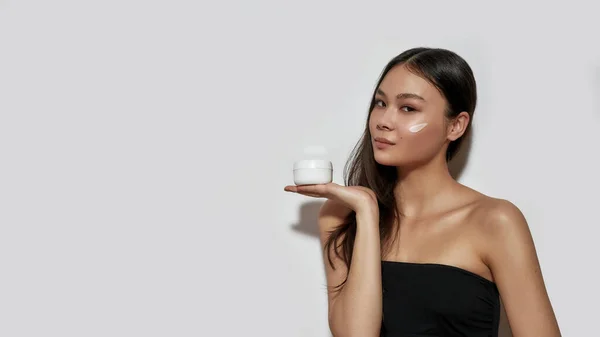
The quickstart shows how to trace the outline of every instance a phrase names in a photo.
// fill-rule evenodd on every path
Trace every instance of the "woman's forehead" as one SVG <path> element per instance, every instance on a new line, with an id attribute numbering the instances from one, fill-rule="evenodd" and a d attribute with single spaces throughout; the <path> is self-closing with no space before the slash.
<path id="1" fill-rule="evenodd" d="M 436 96 L 440 96 L 438 91 L 431 83 L 415 73 L 410 71 L 404 66 L 399 66 L 390 70 L 385 76 L 378 89 L 382 91 L 386 96 L 393 97 L 399 95 L 414 94 L 422 97 L 428 101 L 437 98 Z"/>

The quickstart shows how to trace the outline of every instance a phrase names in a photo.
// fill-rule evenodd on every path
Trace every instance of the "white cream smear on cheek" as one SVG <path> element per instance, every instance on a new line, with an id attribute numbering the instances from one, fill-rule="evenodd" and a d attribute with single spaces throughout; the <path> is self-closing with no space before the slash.
<path id="1" fill-rule="evenodd" d="M 413 133 L 416 133 L 420 131 L 426 126 L 427 126 L 427 123 L 418 123 L 420 124 L 416 124 L 410 127 L 409 126 L 409 131 Z"/>

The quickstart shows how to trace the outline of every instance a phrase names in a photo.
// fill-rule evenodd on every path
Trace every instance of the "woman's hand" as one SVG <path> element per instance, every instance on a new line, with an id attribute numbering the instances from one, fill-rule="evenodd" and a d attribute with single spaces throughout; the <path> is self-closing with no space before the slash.
<path id="1" fill-rule="evenodd" d="M 288 192 L 291 192 L 318 198 L 325 198 L 339 202 L 357 213 L 370 212 L 378 210 L 377 198 L 374 192 L 368 188 L 360 186 L 343 186 L 333 183 L 329 183 L 325 184 L 303 185 L 298 186 L 292 185 L 287 186 L 283 189 Z"/>

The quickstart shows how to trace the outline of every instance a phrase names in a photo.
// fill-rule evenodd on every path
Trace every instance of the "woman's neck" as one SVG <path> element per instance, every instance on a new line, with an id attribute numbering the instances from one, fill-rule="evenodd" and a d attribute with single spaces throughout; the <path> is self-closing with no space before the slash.
<path id="1" fill-rule="evenodd" d="M 458 184 L 454 178 L 450 174 L 445 158 L 441 158 L 428 163 L 415 169 L 398 168 L 398 182 L 394 191 L 399 208 L 402 214 L 406 217 L 419 217 L 438 212 L 444 208 L 445 197 L 447 192 Z"/>

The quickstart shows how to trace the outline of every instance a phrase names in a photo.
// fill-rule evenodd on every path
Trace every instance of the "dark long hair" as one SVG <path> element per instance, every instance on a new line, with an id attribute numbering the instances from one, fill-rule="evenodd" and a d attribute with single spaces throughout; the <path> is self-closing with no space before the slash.
<path id="1" fill-rule="evenodd" d="M 391 246 L 393 235 L 399 228 L 399 221 L 401 213 L 397 206 L 397 201 L 393 192 L 398 180 L 396 167 L 377 164 L 374 157 L 369 126 L 369 119 L 375 104 L 375 92 L 388 72 L 396 66 L 403 65 L 412 72 L 424 78 L 437 88 L 447 102 L 446 117 L 451 120 L 464 110 L 471 116 L 465 132 L 462 137 L 450 143 L 446 153 L 446 162 L 450 161 L 458 151 L 464 139 L 470 132 L 471 121 L 475 110 L 477 98 L 476 83 L 472 70 L 466 61 L 454 52 L 445 49 L 420 47 L 407 50 L 392 59 L 385 67 L 378 81 L 372 96 L 364 133 L 354 148 L 344 170 L 344 179 L 347 186 L 362 186 L 370 188 L 377 196 L 379 207 L 379 222 L 382 256 Z M 334 268 L 331 254 L 333 246 L 333 253 L 342 260 L 349 269 L 352 259 L 353 248 L 356 234 L 356 214 L 353 212 L 348 215 L 345 222 L 330 232 L 329 236 L 324 246 L 329 264 Z M 347 281 L 347 274 L 346 279 L 335 287 L 339 291 Z"/>

